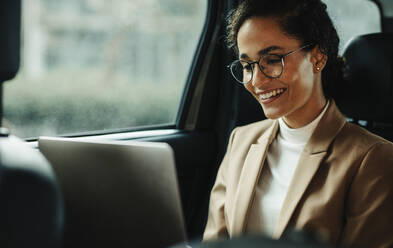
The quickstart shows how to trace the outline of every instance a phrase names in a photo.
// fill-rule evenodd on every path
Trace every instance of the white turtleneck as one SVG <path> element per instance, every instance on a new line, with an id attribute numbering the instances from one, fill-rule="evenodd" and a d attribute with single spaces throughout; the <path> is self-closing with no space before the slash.
<path id="1" fill-rule="evenodd" d="M 295 129 L 288 127 L 282 118 L 278 118 L 279 124 L 279 130 L 277 135 L 269 147 L 265 163 L 262 170 L 262 174 L 257 185 L 253 201 L 248 219 L 247 230 L 248 233 L 254 233 L 263 234 L 270 237 L 273 235 L 280 212 L 299 159 L 302 151 L 325 112 L 329 104 L 328 102 L 323 110 L 317 118 L 307 125 L 303 127 Z"/>

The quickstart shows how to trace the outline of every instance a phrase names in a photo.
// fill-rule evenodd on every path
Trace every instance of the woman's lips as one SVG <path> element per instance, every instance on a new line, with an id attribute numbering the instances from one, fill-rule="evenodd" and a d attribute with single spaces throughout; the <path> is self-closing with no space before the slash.
<path id="1" fill-rule="evenodd" d="M 278 88 L 280 89 L 275 89 L 268 92 L 258 94 L 258 97 L 261 102 L 265 104 L 269 103 L 275 100 L 281 96 L 286 90 L 286 88 Z"/>

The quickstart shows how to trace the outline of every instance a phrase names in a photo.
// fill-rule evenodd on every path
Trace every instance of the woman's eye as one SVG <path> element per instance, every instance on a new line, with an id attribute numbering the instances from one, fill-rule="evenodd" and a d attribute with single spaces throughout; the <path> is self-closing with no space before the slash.
<path id="1" fill-rule="evenodd" d="M 250 64 L 246 64 L 244 65 L 243 66 L 243 70 L 246 71 L 251 71 L 252 69 Z"/>
<path id="2" fill-rule="evenodd" d="M 268 58 L 267 60 L 266 58 L 266 63 L 269 64 L 274 64 L 281 63 L 281 59 L 275 58 Z"/>

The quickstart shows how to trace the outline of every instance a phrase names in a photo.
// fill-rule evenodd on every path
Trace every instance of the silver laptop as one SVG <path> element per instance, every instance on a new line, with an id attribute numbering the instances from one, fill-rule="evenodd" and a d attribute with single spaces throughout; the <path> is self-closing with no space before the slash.
<path id="1" fill-rule="evenodd" d="M 79 141 L 73 139 L 63 138 L 41 137 L 39 141 L 39 148 L 52 165 L 56 174 L 63 193 L 65 208 L 65 220 L 64 247 L 166 247 L 186 240 L 184 224 L 176 174 L 173 152 L 170 146 L 165 143 L 143 142 L 101 142 Z"/>

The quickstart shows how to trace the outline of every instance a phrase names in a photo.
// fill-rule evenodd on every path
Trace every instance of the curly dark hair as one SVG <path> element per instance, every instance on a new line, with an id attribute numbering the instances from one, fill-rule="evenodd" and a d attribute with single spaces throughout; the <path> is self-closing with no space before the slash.
<path id="1" fill-rule="evenodd" d="M 243 0 L 238 7 L 231 11 L 227 18 L 227 35 L 226 39 L 228 47 L 232 49 L 238 54 L 237 39 L 238 32 L 242 24 L 248 19 L 255 17 L 264 17 L 275 18 L 286 34 L 299 40 L 304 44 L 313 44 L 305 50 L 311 50 L 318 44 L 320 51 L 328 57 L 327 63 L 322 73 L 322 83 L 324 94 L 328 99 L 333 98 L 333 94 L 339 94 L 338 86 L 345 80 L 344 74 L 345 68 L 345 63 L 342 57 L 338 56 L 339 38 L 336 30 L 327 12 L 327 6 L 320 0 Z"/>

